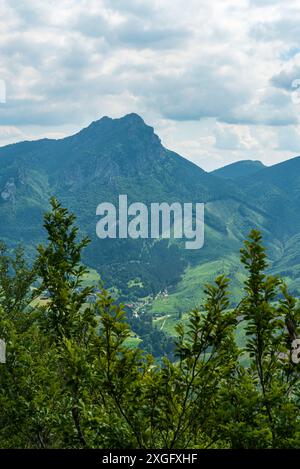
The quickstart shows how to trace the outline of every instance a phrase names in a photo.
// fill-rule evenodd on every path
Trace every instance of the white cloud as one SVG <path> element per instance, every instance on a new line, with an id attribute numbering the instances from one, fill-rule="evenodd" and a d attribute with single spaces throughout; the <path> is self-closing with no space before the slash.
<path id="1" fill-rule="evenodd" d="M 257 142 L 251 134 L 248 126 L 228 125 L 222 124 L 217 124 L 215 132 L 215 147 L 222 150 L 245 150 L 258 149 L 258 145 Z"/>
<path id="2" fill-rule="evenodd" d="M 33 137 L 57 134 L 62 135 L 106 114 L 115 117 L 134 111 L 139 113 L 161 133 L 164 142 L 199 164 L 209 168 L 240 158 L 261 158 L 266 162 L 278 161 L 297 147 L 299 109 L 292 99 L 291 80 L 300 77 L 300 55 L 298 47 L 300 12 L 298 1 L 236 0 L 191 0 L 89 0 L 68 0 L 41 2 L 37 0 L 0 0 L 1 16 L 0 57 L 0 79 L 6 80 L 8 103 L 0 106 L 0 125 L 20 129 L 21 135 L 25 134 Z M 296 136 L 293 145 L 285 135 Z M 274 144 L 268 144 L 267 132 L 274 140 Z M 177 135 L 171 137 L 172 128 Z"/>
<path id="3" fill-rule="evenodd" d="M 295 153 L 300 156 L 300 127 L 298 126 L 290 126 L 287 128 L 282 128 L 278 129 L 277 137 L 278 147 L 277 145 L 278 150 L 285 151 L 290 151 L 291 153 Z"/>

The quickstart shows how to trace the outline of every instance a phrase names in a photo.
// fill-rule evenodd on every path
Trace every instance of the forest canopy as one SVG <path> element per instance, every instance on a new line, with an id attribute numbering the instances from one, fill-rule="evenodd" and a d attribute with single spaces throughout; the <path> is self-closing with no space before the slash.
<path id="1" fill-rule="evenodd" d="M 260 232 L 253 230 L 241 248 L 240 259 L 247 273 L 242 300 L 233 307 L 230 297 L 230 281 L 224 276 L 218 276 L 213 284 L 206 285 L 204 303 L 190 312 L 186 323 L 178 323 L 174 340 L 174 355 L 172 359 L 162 356 L 160 360 L 140 349 L 128 346 L 131 331 L 123 306 L 117 303 L 109 292 L 102 287 L 94 304 L 87 302 L 95 287 L 82 284 L 87 268 L 81 262 L 82 253 L 90 241 L 79 238 L 74 217 L 56 199 L 51 199 L 52 210 L 45 215 L 44 225 L 49 241 L 37 247 L 37 256 L 33 265 L 28 265 L 22 247 L 11 253 L 3 243 L 0 247 L 0 337 L 6 343 L 6 363 L 0 363 L 0 448 L 228 448 L 300 448 L 299 364 L 293 358 L 293 343 L 299 336 L 300 307 L 297 299 L 290 295 L 283 280 L 266 274 L 268 263 Z M 236 331 L 238 327 L 244 329 L 244 346 L 238 344 Z M 50 293 L 46 302 L 37 301 L 44 290 Z"/>

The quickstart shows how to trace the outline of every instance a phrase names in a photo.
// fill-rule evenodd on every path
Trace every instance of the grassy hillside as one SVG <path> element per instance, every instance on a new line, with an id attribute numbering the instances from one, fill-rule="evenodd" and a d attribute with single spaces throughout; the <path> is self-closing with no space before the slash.
<path id="1" fill-rule="evenodd" d="M 170 315 L 176 317 L 202 301 L 204 284 L 223 272 L 232 279 L 232 301 L 238 301 L 243 274 L 237 265 L 241 242 L 253 227 L 262 231 L 271 261 L 270 271 L 283 276 L 296 294 L 300 295 L 300 258 L 299 254 L 300 230 L 300 159 L 296 158 L 272 167 L 264 167 L 258 162 L 239 162 L 212 173 L 207 173 L 182 157 L 164 148 L 154 130 L 135 113 L 120 119 L 103 118 L 75 135 L 61 140 L 44 140 L 11 145 L 0 149 L 0 237 L 11 247 L 24 243 L 31 258 L 35 255 L 35 247 L 43 238 L 42 221 L 44 212 L 48 209 L 50 196 L 55 194 L 65 206 L 77 215 L 81 234 L 90 236 L 92 242 L 85 253 L 84 262 L 101 276 L 107 286 L 112 289 L 120 301 L 133 302 L 138 310 L 146 306 L 153 313 Z M 185 250 L 183 241 L 153 240 L 99 240 L 96 236 L 96 206 L 105 201 L 117 204 L 119 194 L 127 194 L 129 202 L 143 202 L 148 205 L 153 202 L 205 202 L 205 243 L 203 249 L 193 251 Z"/>

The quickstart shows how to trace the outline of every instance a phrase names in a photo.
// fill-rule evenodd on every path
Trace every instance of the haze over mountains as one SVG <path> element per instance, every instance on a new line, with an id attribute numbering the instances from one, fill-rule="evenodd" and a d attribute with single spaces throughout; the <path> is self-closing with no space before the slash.
<path id="1" fill-rule="evenodd" d="M 300 157 L 269 167 L 257 161 L 242 161 L 209 173 L 175 153 L 164 148 L 154 130 L 134 113 L 119 119 L 102 118 L 73 136 L 58 140 L 47 139 L 10 145 L 0 149 L 0 238 L 12 247 L 22 242 L 33 257 L 36 244 L 43 239 L 42 218 L 49 205 L 50 195 L 56 195 L 61 202 L 76 214 L 82 234 L 88 234 L 93 241 L 86 252 L 84 261 L 99 272 L 108 286 L 113 286 L 121 299 L 144 297 L 167 288 L 168 296 L 158 297 L 152 305 L 153 311 L 182 311 L 200 301 L 204 283 L 222 272 L 233 278 L 232 291 L 238 299 L 243 272 L 238 270 L 239 247 L 251 228 L 262 229 L 272 262 L 271 271 L 285 277 L 294 293 L 300 294 Z M 117 204 L 119 194 L 127 194 L 130 202 L 169 202 L 205 202 L 205 246 L 199 251 L 185 251 L 183 242 L 176 240 L 99 240 L 96 236 L 96 208 L 99 203 L 107 201 Z"/>

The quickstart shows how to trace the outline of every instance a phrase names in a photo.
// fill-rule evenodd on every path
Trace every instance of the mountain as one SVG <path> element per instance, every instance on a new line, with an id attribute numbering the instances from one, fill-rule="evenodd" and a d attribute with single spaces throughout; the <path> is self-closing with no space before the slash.
<path id="1" fill-rule="evenodd" d="M 99 240 L 96 236 L 96 208 L 100 202 L 112 202 L 117 205 L 118 194 L 128 194 L 128 202 L 142 202 L 148 205 L 153 202 L 204 202 L 210 204 L 228 198 L 240 198 L 233 184 L 224 181 L 221 185 L 216 178 L 175 153 L 164 148 L 154 130 L 134 113 L 119 119 L 102 118 L 75 135 L 59 140 L 44 140 L 14 144 L 0 149 L 0 215 L 2 220 L 0 236 L 10 246 L 15 246 L 19 243 L 26 245 L 33 256 L 35 245 L 43 240 L 42 219 L 44 211 L 48 208 L 50 195 L 56 195 L 60 201 L 77 215 L 82 234 L 88 234 L 92 241 L 84 259 L 87 264 L 98 271 L 109 285 L 113 285 L 124 295 L 145 295 L 177 282 L 188 265 L 210 257 L 206 249 L 196 252 L 187 252 L 180 243 L 170 243 L 166 240 Z M 211 230 L 219 240 L 226 228 L 223 219 L 208 208 L 207 213 L 207 230 Z"/>
<path id="2" fill-rule="evenodd" d="M 225 166 L 217 169 L 211 172 L 213 175 L 227 179 L 232 179 L 234 180 L 239 178 L 251 176 L 252 175 L 265 167 L 262 162 L 258 161 L 248 160 L 242 160 L 244 161 L 239 161 Z"/>
<path id="3" fill-rule="evenodd" d="M 45 139 L 32 142 L 24 142 L 0 148 L 0 237 L 11 247 L 24 243 L 30 258 L 34 258 L 36 245 L 44 239 L 42 224 L 43 214 L 48 208 L 51 195 L 57 196 L 61 203 L 76 214 L 81 234 L 86 234 L 92 239 L 83 261 L 91 268 L 100 273 L 107 286 L 114 288 L 114 293 L 119 299 L 135 301 L 141 298 L 152 312 L 170 314 L 170 318 L 163 323 L 171 327 L 175 315 L 199 303 L 203 295 L 203 285 L 222 272 L 232 278 L 232 293 L 238 301 L 244 273 L 239 267 L 239 249 L 248 232 L 254 227 L 262 230 L 272 260 L 271 271 L 283 273 L 294 290 L 300 293 L 297 282 L 300 275 L 300 259 L 294 248 L 300 244 L 299 188 L 300 158 L 271 167 L 265 167 L 257 162 L 243 162 L 227 166 L 226 177 L 221 177 L 219 172 L 208 173 L 179 155 L 165 148 L 151 126 L 146 125 L 142 118 L 136 114 L 130 114 L 120 119 L 102 118 L 73 136 L 58 140 Z M 205 203 L 205 244 L 201 250 L 186 250 L 182 240 L 153 239 L 99 239 L 96 235 L 96 207 L 102 202 L 112 202 L 118 206 L 118 194 L 127 194 L 129 203 L 142 202 L 148 205 L 154 202 Z"/>

